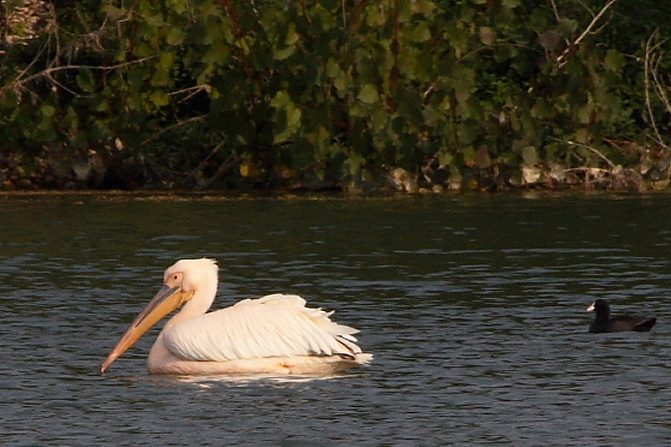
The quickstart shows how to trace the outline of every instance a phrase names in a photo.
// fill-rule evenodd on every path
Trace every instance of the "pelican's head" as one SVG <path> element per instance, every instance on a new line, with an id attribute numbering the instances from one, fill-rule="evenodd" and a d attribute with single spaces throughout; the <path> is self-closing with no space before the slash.
<path id="1" fill-rule="evenodd" d="M 191 293 L 211 282 L 212 278 L 217 279 L 218 268 L 215 260 L 207 258 L 199 259 L 183 259 L 178 261 L 166 270 L 164 274 L 164 288 L 179 289 L 184 292 Z"/>
<path id="2" fill-rule="evenodd" d="M 164 285 L 151 301 L 136 318 L 118 342 L 100 367 L 101 372 L 105 372 L 108 367 L 140 338 L 144 333 L 165 316 L 192 299 L 197 291 L 209 287 L 214 287 L 210 294 L 213 300 L 216 291 L 218 267 L 215 260 L 204 258 L 199 259 L 184 259 L 177 262 L 166 270 L 164 274 Z M 203 312 L 209 308 L 211 301 L 203 303 L 205 307 Z"/>

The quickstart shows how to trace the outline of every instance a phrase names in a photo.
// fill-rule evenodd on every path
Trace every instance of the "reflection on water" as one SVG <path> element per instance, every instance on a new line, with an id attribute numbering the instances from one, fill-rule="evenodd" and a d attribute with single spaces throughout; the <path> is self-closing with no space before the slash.
<path id="1" fill-rule="evenodd" d="M 157 386 L 173 386 L 176 384 L 192 384 L 204 389 L 211 389 L 219 385 L 228 386 L 237 386 L 241 387 L 262 385 L 265 386 L 290 387 L 295 384 L 302 384 L 311 382 L 342 379 L 349 376 L 344 373 L 336 375 L 323 376 L 282 375 L 284 376 L 264 374 L 217 375 L 211 376 L 155 376 L 151 377 L 152 383 Z"/>
<path id="2" fill-rule="evenodd" d="M 671 197 L 550 197 L 538 200 L 509 196 L 470 196 L 350 200 L 138 200 L 131 197 L 0 197 L 0 313 L 2 417 L 0 427 L 5 445 L 284 445 L 288 446 L 411 445 L 631 445 L 644 438 L 647 445 L 667 445 L 671 439 L 671 339 L 669 332 L 670 299 Z M 372 366 L 329 378 L 281 377 L 148 377 L 144 362 L 158 329 L 151 331 L 101 376 L 96 368 L 140 309 L 160 287 L 163 270 L 180 257 L 216 257 L 222 266 L 217 307 L 274 292 L 300 293 L 314 306 L 335 310 L 334 320 L 362 329 L 359 338 L 364 350 L 376 354 Z M 633 311 L 659 317 L 652 333 L 587 334 L 593 314 L 583 311 L 596 298 L 610 299 L 615 312 Z"/>

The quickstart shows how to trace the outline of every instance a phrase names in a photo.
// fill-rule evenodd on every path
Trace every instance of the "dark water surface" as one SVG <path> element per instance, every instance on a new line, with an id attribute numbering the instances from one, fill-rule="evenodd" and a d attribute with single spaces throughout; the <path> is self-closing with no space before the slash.
<path id="1" fill-rule="evenodd" d="M 249 200 L 78 196 L 0 196 L 0 430 L 2 445 L 311 446 L 561 445 L 592 446 L 671 445 L 671 196 L 564 196 L 540 198 L 500 195 L 339 200 Z M 220 292 L 214 307 L 227 306 L 240 299 L 276 292 L 301 293 L 311 305 L 337 310 L 332 318 L 361 329 L 360 344 L 376 356 L 372 365 L 341 376 L 317 380 L 302 378 L 160 378 L 148 376 L 144 361 L 159 329 L 153 329 L 103 375 L 96 370 L 123 330 L 160 287 L 163 270 L 181 257 L 216 257 L 220 264 Z M 659 317 L 652 333 L 587 334 L 592 315 L 583 311 L 596 297 L 610 300 L 615 312 L 633 311 Z"/>

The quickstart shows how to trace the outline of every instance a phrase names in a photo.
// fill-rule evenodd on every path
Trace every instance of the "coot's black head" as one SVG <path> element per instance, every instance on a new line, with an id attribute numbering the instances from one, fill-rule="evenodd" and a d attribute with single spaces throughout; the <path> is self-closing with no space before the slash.
<path id="1" fill-rule="evenodd" d="M 598 299 L 591 304 L 586 310 L 589 311 L 596 311 L 596 320 L 599 321 L 608 320 L 610 316 L 610 307 L 607 301 L 602 299 Z"/>

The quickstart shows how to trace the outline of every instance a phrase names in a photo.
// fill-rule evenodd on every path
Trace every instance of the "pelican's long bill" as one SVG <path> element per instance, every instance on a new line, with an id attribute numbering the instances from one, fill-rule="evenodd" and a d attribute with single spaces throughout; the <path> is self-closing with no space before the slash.
<path id="1" fill-rule="evenodd" d="M 105 372 L 112 363 L 128 349 L 149 329 L 161 319 L 190 299 L 194 292 L 185 292 L 179 287 L 170 287 L 165 284 L 162 288 L 136 318 L 114 347 L 100 367 L 100 372 Z"/>

